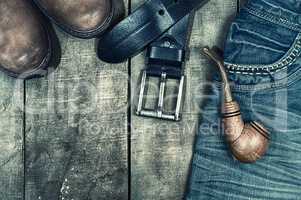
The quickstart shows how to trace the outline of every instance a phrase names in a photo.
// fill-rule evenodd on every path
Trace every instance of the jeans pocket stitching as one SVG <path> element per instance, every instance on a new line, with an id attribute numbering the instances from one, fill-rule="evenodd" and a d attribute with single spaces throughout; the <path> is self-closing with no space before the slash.
<path id="1" fill-rule="evenodd" d="M 287 27 L 288 28 L 297 31 L 301 31 L 301 28 L 299 24 L 296 24 L 291 22 L 287 19 L 283 17 L 278 17 L 273 15 L 266 11 L 262 11 L 264 12 L 255 9 L 249 6 L 246 6 L 245 9 L 248 12 L 253 15 L 261 18 L 268 21 L 272 22 L 272 23 Z"/>
<path id="2" fill-rule="evenodd" d="M 267 91 L 269 90 L 273 90 L 290 87 L 300 80 L 301 80 L 301 75 L 300 77 L 301 71 L 301 67 L 294 72 L 295 73 L 290 74 L 287 78 L 279 80 L 275 81 L 277 82 L 269 83 L 261 83 L 252 85 L 238 84 L 231 84 L 231 88 L 233 91 L 234 92 L 249 92 L 253 90 L 263 90 Z M 219 81 L 214 81 L 216 87 L 220 90 L 223 88 L 223 83 Z"/>
<path id="3" fill-rule="evenodd" d="M 249 65 L 237 64 L 226 62 L 225 63 L 227 70 L 231 73 L 243 74 L 248 75 L 270 75 L 285 69 L 294 63 L 298 57 L 301 53 L 301 33 L 299 33 L 296 38 L 292 46 L 286 54 L 278 61 L 272 64 L 266 65 Z"/>

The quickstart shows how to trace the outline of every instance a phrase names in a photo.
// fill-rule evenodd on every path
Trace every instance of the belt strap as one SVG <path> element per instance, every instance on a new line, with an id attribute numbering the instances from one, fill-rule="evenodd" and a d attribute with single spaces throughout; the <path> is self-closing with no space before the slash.
<path id="1" fill-rule="evenodd" d="M 173 78 L 177 79 L 181 77 L 183 73 L 183 64 L 185 60 L 186 50 L 188 46 L 188 42 L 194 16 L 194 12 L 187 15 L 164 34 L 160 38 L 153 42 L 148 46 L 147 53 L 148 66 L 146 70 L 148 75 L 155 76 L 161 76 L 162 73 L 166 73 L 168 78 Z"/>
<path id="2" fill-rule="evenodd" d="M 209 1 L 207 0 L 149 0 L 141 6 L 125 19 L 122 21 L 110 31 L 103 35 L 98 44 L 98 55 L 101 60 L 111 63 L 118 63 L 123 61 L 130 57 L 131 57 L 143 50 L 148 45 L 177 23 L 179 21 L 187 15 L 193 10 L 203 5 Z"/>

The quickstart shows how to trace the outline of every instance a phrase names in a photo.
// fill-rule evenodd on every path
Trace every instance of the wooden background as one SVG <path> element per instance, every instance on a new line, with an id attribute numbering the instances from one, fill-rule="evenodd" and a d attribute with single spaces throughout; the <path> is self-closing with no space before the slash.
<path id="1" fill-rule="evenodd" d="M 148 119 L 135 116 L 133 103 L 136 99 L 138 78 L 140 71 L 144 66 L 144 52 L 127 62 L 116 65 L 109 65 L 98 60 L 95 54 L 95 40 L 82 40 L 71 37 L 56 28 L 61 45 L 62 55 L 61 64 L 46 77 L 24 81 L 13 79 L 0 72 L 0 200 L 124 200 L 128 199 L 139 200 L 180 200 L 184 197 L 189 171 L 194 139 L 201 114 L 200 106 L 205 98 L 204 88 L 210 68 L 205 58 L 200 55 L 200 47 L 207 45 L 217 45 L 222 46 L 229 23 L 238 10 L 239 4 L 236 0 L 212 0 L 197 12 L 190 43 L 190 55 L 186 65 L 187 85 L 183 120 L 179 123 Z M 128 11 L 133 10 L 143 3 L 143 0 L 125 1 Z"/>

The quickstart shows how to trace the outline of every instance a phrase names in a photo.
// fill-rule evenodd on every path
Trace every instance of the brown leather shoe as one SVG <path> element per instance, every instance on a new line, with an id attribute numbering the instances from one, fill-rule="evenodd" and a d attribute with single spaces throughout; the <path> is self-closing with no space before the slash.
<path id="1" fill-rule="evenodd" d="M 50 27 L 46 27 L 43 21 L 43 17 L 30 1 L 26 0 L 6 0 L 4 1 L 0 1 L 0 69 L 12 76 L 22 78 L 27 78 L 36 75 L 40 75 L 41 71 L 45 71 L 51 59 L 51 40 L 49 34 Z"/>
<path id="2" fill-rule="evenodd" d="M 113 24 L 116 24 L 123 17 L 125 12 L 123 0 L 33 0 L 43 12 L 49 18 L 66 32 L 76 37 L 85 38 L 92 38 L 100 35 Z"/>

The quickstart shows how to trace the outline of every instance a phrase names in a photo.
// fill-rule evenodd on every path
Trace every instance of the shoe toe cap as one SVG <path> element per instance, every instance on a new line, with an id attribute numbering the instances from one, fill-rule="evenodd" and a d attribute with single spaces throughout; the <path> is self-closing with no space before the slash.
<path id="1" fill-rule="evenodd" d="M 111 11 L 111 0 L 87 0 L 83 1 L 79 0 L 73 1 L 51 0 L 40 0 L 39 3 L 47 12 L 47 14 L 53 18 L 57 23 L 63 25 L 76 32 L 84 32 L 93 31 L 101 27 L 106 20 L 109 16 Z"/>
<path id="2" fill-rule="evenodd" d="M 24 5 L 23 9 L 17 13 L 12 12 L 8 13 L 2 15 L 0 21 L 0 63 L 1 67 L 8 71 L 16 74 L 20 74 L 32 71 L 39 67 L 46 57 L 49 48 L 47 32 L 44 28 L 41 21 L 39 21 L 40 18 L 32 12 L 31 7 L 27 7 Z"/>

